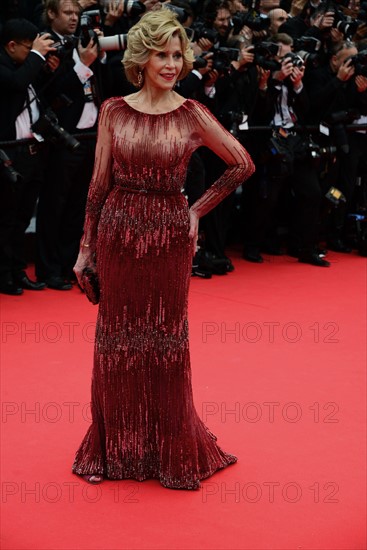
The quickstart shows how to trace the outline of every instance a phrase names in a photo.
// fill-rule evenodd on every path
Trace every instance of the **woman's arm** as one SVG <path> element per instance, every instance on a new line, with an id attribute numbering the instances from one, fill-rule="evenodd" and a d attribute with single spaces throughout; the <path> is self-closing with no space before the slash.
<path id="1" fill-rule="evenodd" d="M 224 128 L 204 105 L 196 103 L 198 111 L 196 130 L 198 132 L 201 144 L 209 148 L 223 160 L 228 166 L 222 176 L 214 182 L 194 204 L 190 207 L 190 230 L 189 235 L 193 242 L 193 253 L 195 255 L 198 230 L 198 226 L 199 218 L 205 215 L 216 206 L 228 195 L 251 176 L 255 170 L 254 164 L 251 158 L 243 146 L 235 139 L 233 135 Z"/>
<path id="2" fill-rule="evenodd" d="M 88 194 L 84 227 L 84 233 L 80 245 L 80 249 L 78 259 L 74 269 L 79 281 L 82 272 L 85 267 L 95 268 L 95 257 L 97 238 L 97 230 L 101 212 L 104 204 L 111 188 L 112 160 L 112 138 L 111 115 L 111 100 L 107 100 L 101 107 L 98 128 L 98 133 L 93 174 Z"/>
<path id="3" fill-rule="evenodd" d="M 228 195 L 251 176 L 255 170 L 253 162 L 246 150 L 231 133 L 224 128 L 210 112 L 207 108 L 197 102 L 198 116 L 197 123 L 197 130 L 201 140 L 201 144 L 209 148 L 223 160 L 228 166 L 223 175 L 210 186 L 201 197 L 192 205 L 190 210 L 200 218 L 206 214 L 216 206 Z"/>

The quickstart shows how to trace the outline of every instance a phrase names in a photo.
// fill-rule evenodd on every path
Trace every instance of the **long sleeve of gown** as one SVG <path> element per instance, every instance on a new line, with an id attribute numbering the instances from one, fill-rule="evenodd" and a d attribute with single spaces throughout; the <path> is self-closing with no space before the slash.
<path id="1" fill-rule="evenodd" d="M 216 206 L 228 195 L 252 175 L 255 170 L 254 164 L 250 156 L 242 145 L 235 139 L 233 135 L 224 128 L 204 105 L 197 103 L 198 114 L 197 118 L 198 124 L 197 128 L 202 144 L 209 148 L 223 160 L 228 166 L 222 176 L 211 185 L 200 198 L 192 205 L 191 209 L 200 217 L 205 215 Z"/>
<path id="2" fill-rule="evenodd" d="M 112 135 L 110 111 L 111 103 L 107 101 L 102 105 L 101 109 L 98 127 L 98 133 L 93 174 L 88 194 L 86 209 L 86 215 L 84 225 L 84 234 L 82 242 L 87 242 L 92 249 L 95 249 L 97 238 L 97 230 L 101 212 L 107 197 L 112 187 L 112 166 L 113 162 L 112 151 Z"/>

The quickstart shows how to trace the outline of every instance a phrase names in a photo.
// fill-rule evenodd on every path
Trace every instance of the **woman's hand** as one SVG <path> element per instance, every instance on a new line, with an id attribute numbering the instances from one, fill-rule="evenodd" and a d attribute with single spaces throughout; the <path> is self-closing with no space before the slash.
<path id="1" fill-rule="evenodd" d="M 199 218 L 195 212 L 190 209 L 189 211 L 190 227 L 189 234 L 189 238 L 192 239 L 192 253 L 193 257 L 196 253 L 197 247 L 198 234 Z"/>
<path id="2" fill-rule="evenodd" d="M 80 251 L 75 265 L 73 269 L 78 281 L 79 286 L 83 289 L 82 280 L 82 275 L 85 268 L 89 268 L 96 272 L 95 256 L 94 252 L 88 248 L 82 246 Z"/>

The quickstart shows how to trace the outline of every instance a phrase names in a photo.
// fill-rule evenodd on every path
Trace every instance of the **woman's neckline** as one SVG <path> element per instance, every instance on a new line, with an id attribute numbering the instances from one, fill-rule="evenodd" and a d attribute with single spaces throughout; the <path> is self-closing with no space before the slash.
<path id="1" fill-rule="evenodd" d="M 126 101 L 124 97 L 122 97 L 122 99 L 127 106 L 134 111 L 140 114 L 141 114 L 149 116 L 160 116 L 169 114 L 173 113 L 177 111 L 188 102 L 187 98 L 178 106 L 171 110 L 160 113 L 149 113 L 142 111 L 139 110 L 132 106 Z"/>

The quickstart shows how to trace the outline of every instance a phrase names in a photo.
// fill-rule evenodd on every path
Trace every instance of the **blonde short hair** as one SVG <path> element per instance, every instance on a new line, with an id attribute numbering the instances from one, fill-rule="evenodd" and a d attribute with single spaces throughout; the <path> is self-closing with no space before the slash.
<path id="1" fill-rule="evenodd" d="M 184 28 L 179 22 L 175 13 L 171 10 L 167 8 L 161 8 L 160 10 L 147 12 L 140 20 L 140 21 L 129 30 L 127 38 L 127 48 L 124 55 L 123 62 L 126 76 L 129 81 L 135 85 L 138 83 L 138 73 L 148 61 L 152 51 L 163 51 L 169 40 L 175 36 L 179 37 L 181 43 L 183 59 L 183 68 L 178 78 L 182 79 L 189 73 L 192 68 L 194 57 L 189 41 Z"/>

